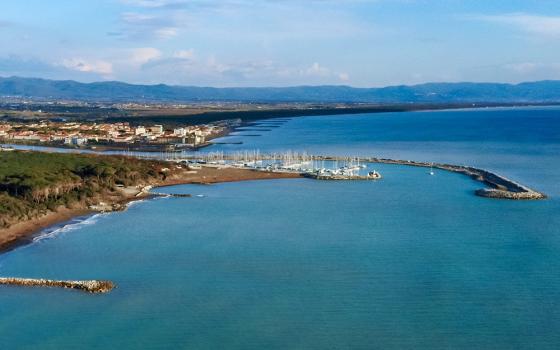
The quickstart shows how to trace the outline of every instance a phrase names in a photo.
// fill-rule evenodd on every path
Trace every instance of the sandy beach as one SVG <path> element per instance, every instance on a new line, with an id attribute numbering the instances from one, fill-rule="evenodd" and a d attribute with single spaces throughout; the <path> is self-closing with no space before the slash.
<path id="1" fill-rule="evenodd" d="M 184 184 L 207 184 L 255 180 L 277 179 L 286 178 L 297 178 L 301 177 L 298 173 L 278 173 L 255 171 L 247 169 L 231 168 L 203 167 L 195 170 L 176 172 L 163 181 L 158 183 L 146 184 L 155 187 L 160 187 Z M 8 228 L 0 230 L 0 252 L 12 249 L 20 244 L 24 244 L 36 233 L 50 226 L 68 221 L 75 217 L 95 213 L 96 211 L 84 205 L 82 206 L 78 205 L 73 208 L 60 207 L 55 211 L 51 211 L 46 214 L 34 219 L 24 221 L 14 224 Z M 123 209 L 128 202 L 151 196 L 149 192 L 143 192 L 141 188 L 135 189 L 127 188 L 121 190 L 119 196 L 112 196 L 108 198 L 104 198 L 104 206 L 108 208 L 116 206 Z"/>

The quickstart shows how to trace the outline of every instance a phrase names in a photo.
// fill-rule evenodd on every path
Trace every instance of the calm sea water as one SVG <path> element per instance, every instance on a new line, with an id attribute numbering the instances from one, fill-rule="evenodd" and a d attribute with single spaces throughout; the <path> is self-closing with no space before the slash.
<path id="1" fill-rule="evenodd" d="M 243 141 L 244 145 L 219 145 L 213 149 L 305 150 L 313 153 L 363 155 L 470 164 L 490 168 L 551 195 L 547 201 L 525 202 L 490 200 L 472 195 L 480 184 L 460 175 L 437 171 L 433 177 L 424 169 L 385 165 L 374 165 L 385 177 L 379 182 L 324 182 L 305 179 L 260 181 L 202 186 L 189 185 L 164 188 L 164 192 L 203 194 L 202 198 L 170 198 L 134 203 L 127 212 L 95 216 L 87 221 L 62 229 L 35 243 L 0 256 L 0 275 L 70 279 L 112 279 L 119 287 L 106 296 L 52 289 L 0 288 L 0 348 L 60 349 L 74 346 L 80 348 L 295 349 L 559 349 L 560 338 L 560 108 L 457 111 L 294 118 L 268 131 L 245 131 L 239 133 L 262 136 L 231 136 L 223 141 Z"/>

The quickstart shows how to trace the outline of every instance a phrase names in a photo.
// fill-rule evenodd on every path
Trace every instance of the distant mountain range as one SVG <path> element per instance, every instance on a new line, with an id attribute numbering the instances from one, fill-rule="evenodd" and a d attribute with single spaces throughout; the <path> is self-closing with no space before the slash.
<path id="1" fill-rule="evenodd" d="M 483 83 L 431 83 L 408 86 L 393 86 L 381 88 L 357 88 L 346 86 L 305 86 L 274 88 L 270 87 L 254 88 L 221 88 L 186 86 L 154 85 L 137 85 L 114 81 L 90 83 L 82 83 L 74 81 L 62 81 L 33 78 L 10 77 L 6 78 L 0 77 L 0 96 L 14 96 L 31 98 L 121 102 L 128 101 L 167 102 L 226 101 L 251 102 L 318 102 L 331 103 L 338 102 L 359 103 L 471 103 L 479 102 L 502 103 L 537 103 L 560 102 L 560 81 L 544 81 L 515 84 Z"/>

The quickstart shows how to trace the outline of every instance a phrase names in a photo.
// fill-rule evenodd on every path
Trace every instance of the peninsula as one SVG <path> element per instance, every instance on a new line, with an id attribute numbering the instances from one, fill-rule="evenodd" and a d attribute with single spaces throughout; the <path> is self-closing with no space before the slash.
<path id="1" fill-rule="evenodd" d="M 231 168 L 222 169 L 207 167 L 191 170 L 188 166 L 155 160 L 143 160 L 131 157 L 49 153 L 24 151 L 0 151 L 0 250 L 4 250 L 30 239 L 30 235 L 56 223 L 67 221 L 73 217 L 101 211 L 123 210 L 128 202 L 157 195 L 147 191 L 152 187 L 192 183 L 210 183 L 279 178 L 289 178 L 300 177 L 299 173 L 288 173 L 258 172 L 247 169 Z"/>

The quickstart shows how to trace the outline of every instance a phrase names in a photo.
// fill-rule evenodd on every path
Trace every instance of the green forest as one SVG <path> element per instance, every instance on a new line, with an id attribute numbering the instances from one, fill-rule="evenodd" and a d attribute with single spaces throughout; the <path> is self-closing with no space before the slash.
<path id="1" fill-rule="evenodd" d="M 0 228 L 5 228 L 18 221 L 35 217 L 62 206 L 70 207 L 80 203 L 87 203 L 94 198 L 113 192 L 118 185 L 129 186 L 163 179 L 165 175 L 161 171 L 163 163 L 156 161 L 150 161 L 118 156 L 106 156 L 18 151 L 0 152 Z"/>

